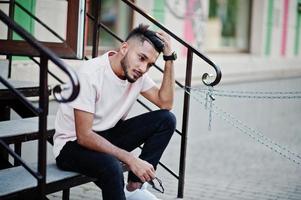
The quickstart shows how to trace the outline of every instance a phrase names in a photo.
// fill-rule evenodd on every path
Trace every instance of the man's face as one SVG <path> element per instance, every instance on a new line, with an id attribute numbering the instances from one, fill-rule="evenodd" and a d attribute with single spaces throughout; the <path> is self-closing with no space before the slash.
<path id="1" fill-rule="evenodd" d="M 127 52 L 121 61 L 121 65 L 124 72 L 124 75 L 127 80 L 131 83 L 135 82 L 138 79 L 145 73 L 149 70 L 150 67 L 154 64 L 157 59 L 159 54 L 155 49 L 149 42 L 145 41 L 142 43 L 138 41 L 132 41 L 130 42 L 129 43 L 128 50 Z"/>

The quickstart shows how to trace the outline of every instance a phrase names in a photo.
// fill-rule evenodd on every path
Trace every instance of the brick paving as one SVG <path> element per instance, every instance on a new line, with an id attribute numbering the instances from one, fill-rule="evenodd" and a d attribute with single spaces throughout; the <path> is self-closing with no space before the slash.
<path id="1" fill-rule="evenodd" d="M 185 187 L 184 199 L 191 200 L 294 200 L 301 200 L 301 166 L 294 163 L 282 157 L 277 153 L 260 144 L 214 115 L 212 123 L 212 131 L 208 131 L 208 112 L 195 101 L 191 99 L 191 108 L 187 152 Z M 299 120 L 301 119 L 301 99 L 291 100 L 268 100 L 234 99 L 217 97 L 215 103 L 221 108 L 232 114 L 251 127 L 257 130 L 293 151 L 301 153 L 301 137 L 300 133 L 301 127 Z M 219 86 L 219 89 L 227 89 L 273 91 L 301 91 L 301 78 L 296 79 L 258 82 Z M 179 135 L 174 135 L 161 161 L 177 173 L 178 169 L 180 140 Z M 172 199 L 177 199 L 177 180 L 158 166 L 157 175 L 163 182 L 165 189 L 164 195 L 154 192 L 157 196 L 167 200 Z M 70 199 L 74 200 L 85 199 L 90 200 L 101 199 L 101 191 L 92 183 L 72 188 Z M 178 116 L 178 127 L 180 131 L 182 106 L 181 97 L 181 91 L 177 90 L 178 98 L 173 112 Z M 62 193 L 56 193 L 47 196 L 53 200 L 60 199 Z M 141 106 L 136 105 L 133 110 L 132 115 L 142 112 Z"/>

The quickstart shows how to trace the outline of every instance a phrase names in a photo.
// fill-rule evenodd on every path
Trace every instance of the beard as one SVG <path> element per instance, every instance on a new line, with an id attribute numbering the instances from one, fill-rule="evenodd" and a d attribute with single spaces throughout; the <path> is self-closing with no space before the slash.
<path id="1" fill-rule="evenodd" d="M 121 66 L 124 72 L 126 80 L 131 83 L 133 83 L 137 80 L 132 77 L 130 77 L 129 72 L 129 67 L 130 69 L 128 60 L 127 55 L 127 53 L 123 59 L 122 59 L 120 63 L 121 63 Z"/>

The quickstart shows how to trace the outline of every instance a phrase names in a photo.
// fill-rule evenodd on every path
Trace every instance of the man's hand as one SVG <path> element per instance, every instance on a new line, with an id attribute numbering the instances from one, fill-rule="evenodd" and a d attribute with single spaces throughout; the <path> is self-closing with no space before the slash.
<path id="1" fill-rule="evenodd" d="M 156 32 L 156 34 L 162 41 L 164 43 L 163 54 L 164 55 L 168 56 L 172 54 L 171 44 L 171 40 L 169 35 L 164 32 Z"/>
<path id="2" fill-rule="evenodd" d="M 150 89 L 146 91 L 141 93 L 144 97 L 162 109 L 166 109 L 171 110 L 173 106 L 174 93 L 175 87 L 174 81 L 175 83 L 174 76 L 173 61 L 170 60 L 165 62 L 163 79 L 160 89 L 155 86 Z M 164 32 L 156 32 L 157 37 L 161 39 L 164 44 L 163 53 L 165 56 L 169 56 L 172 54 L 171 41 L 170 36 Z"/>
<path id="3" fill-rule="evenodd" d="M 114 156 L 124 163 L 128 165 L 129 169 L 144 182 L 149 181 L 155 178 L 155 170 L 151 164 L 143 160 L 132 155 L 131 153 L 117 147 L 101 136 L 97 134 L 92 131 L 93 115 L 94 114 L 83 111 L 75 109 L 74 111 L 77 140 L 79 144 L 89 149 L 94 150 L 99 152 L 103 152 Z"/>
<path id="4" fill-rule="evenodd" d="M 155 171 L 152 165 L 146 161 L 143 160 L 139 158 L 133 156 L 129 161 L 128 163 L 127 163 L 131 171 L 143 182 L 149 181 L 154 179 L 155 177 Z"/>

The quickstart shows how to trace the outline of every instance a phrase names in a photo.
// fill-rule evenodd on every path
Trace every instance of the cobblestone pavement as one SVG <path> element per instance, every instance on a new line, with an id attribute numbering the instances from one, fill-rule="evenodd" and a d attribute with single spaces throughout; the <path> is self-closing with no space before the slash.
<path id="1" fill-rule="evenodd" d="M 189 126 L 185 186 L 184 199 L 195 200 L 281 200 L 301 200 L 301 165 L 290 161 L 274 151 L 259 143 L 213 114 L 212 123 L 212 130 L 208 132 L 208 111 L 204 110 L 204 106 L 191 98 L 191 108 Z M 215 104 L 227 112 L 232 114 L 249 126 L 257 130 L 274 141 L 286 147 L 292 151 L 301 154 L 301 99 L 282 100 L 278 99 L 244 99 L 220 97 L 216 97 Z M 220 86 L 215 89 L 236 90 L 269 91 L 301 91 L 301 78 L 274 80 L 262 82 L 253 82 Z M 168 166 L 174 171 L 178 173 L 180 138 L 175 134 L 162 158 L 162 162 Z M 162 180 L 166 191 L 164 195 L 155 194 L 163 199 L 177 199 L 177 180 L 158 166 L 157 175 Z M 85 185 L 71 189 L 71 200 L 84 199 L 90 200 L 100 199 L 101 191 L 91 183 Z M 182 94 L 181 90 L 177 90 L 177 100 L 173 112 L 177 115 L 178 123 L 178 129 L 181 130 Z M 131 116 L 143 111 L 140 105 L 135 105 Z M 60 199 L 61 192 L 47 196 L 52 200 Z"/>

